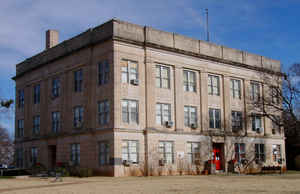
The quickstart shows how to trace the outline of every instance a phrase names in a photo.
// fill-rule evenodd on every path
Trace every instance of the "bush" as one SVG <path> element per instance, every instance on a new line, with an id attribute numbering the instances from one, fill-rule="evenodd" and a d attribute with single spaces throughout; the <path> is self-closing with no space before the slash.
<path id="1" fill-rule="evenodd" d="M 297 170 L 300 170 L 300 155 L 297 155 L 294 160 L 295 166 Z"/>

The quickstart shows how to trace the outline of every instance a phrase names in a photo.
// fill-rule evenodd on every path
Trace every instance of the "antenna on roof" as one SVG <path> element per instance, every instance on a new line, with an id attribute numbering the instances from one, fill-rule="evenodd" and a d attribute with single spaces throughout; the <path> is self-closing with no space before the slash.
<path id="1" fill-rule="evenodd" d="M 206 15 L 206 27 L 207 39 L 208 43 L 209 41 L 209 29 L 208 25 L 209 27 L 208 22 L 208 10 L 206 7 L 205 11 Z"/>

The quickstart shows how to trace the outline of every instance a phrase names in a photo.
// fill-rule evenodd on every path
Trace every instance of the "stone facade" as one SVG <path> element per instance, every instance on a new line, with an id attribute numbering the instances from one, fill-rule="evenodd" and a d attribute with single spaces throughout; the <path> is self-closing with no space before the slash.
<path id="1" fill-rule="evenodd" d="M 247 102 L 250 97 L 250 83 L 254 81 L 263 85 L 260 72 L 264 71 L 269 74 L 280 73 L 280 62 L 260 56 L 172 33 L 165 32 L 116 20 L 112 20 L 108 22 L 61 43 L 17 65 L 17 72 L 14 78 L 16 82 L 16 102 L 19 102 L 19 91 L 24 90 L 24 107 L 16 108 L 16 134 L 18 134 L 18 120 L 24 120 L 24 135 L 16 136 L 16 147 L 22 150 L 22 167 L 28 167 L 32 164 L 31 148 L 36 147 L 38 151 L 37 161 L 52 169 L 57 162 L 63 162 L 68 163 L 71 159 L 71 144 L 80 144 L 80 166 L 94 169 L 97 174 L 113 176 L 122 176 L 142 174 L 159 174 L 178 173 L 182 162 L 186 163 L 189 153 L 187 146 L 187 142 L 197 142 L 200 146 L 200 162 L 196 165 L 192 164 L 188 167 L 202 172 L 205 162 L 213 158 L 212 153 L 215 144 L 221 145 L 221 170 L 228 170 L 228 161 L 233 160 L 235 154 L 234 143 L 245 143 L 247 159 L 251 160 L 255 155 L 255 144 L 264 144 L 265 165 L 279 165 L 278 161 L 274 160 L 272 145 L 281 145 L 281 153 L 282 161 L 280 165 L 285 166 L 285 146 L 283 133 L 272 133 L 272 122 L 266 118 L 262 118 L 263 133 L 258 133 L 252 130 L 250 121 L 246 118 L 242 122 L 244 136 L 237 136 L 232 132 L 231 111 L 241 111 L 245 118 L 252 111 Z M 124 99 L 135 100 L 138 104 L 138 123 L 126 123 L 122 121 L 122 103 Z M 137 141 L 137 164 L 123 164 L 122 146 L 125 140 Z M 132 61 L 137 64 L 138 84 L 122 83 L 122 66 L 125 61 Z M 163 103 L 170 104 L 170 120 L 174 125 L 169 126 L 157 124 L 156 117 L 156 103 Z M 158 152 L 161 141 L 173 142 L 173 164 L 159 165 L 162 156 Z M 169 68 L 169 88 L 157 88 L 156 83 L 156 68 L 158 64 Z M 98 101 L 109 100 L 109 123 L 100 125 L 98 115 Z M 184 106 L 191 106 L 196 107 L 197 115 L 196 127 L 186 126 L 184 122 Z M 195 74 L 195 92 L 187 92 L 183 90 L 183 70 L 189 70 Z M 220 109 L 221 125 L 220 129 L 209 129 L 209 108 Z M 219 76 L 219 95 L 208 95 L 208 79 L 209 75 Z M 109 64 L 108 82 L 99 86 L 99 64 L 105 61 Z M 78 128 L 73 128 L 74 107 L 80 106 L 84 107 L 82 127 Z M 106 142 L 109 146 L 109 162 L 105 165 L 100 165 L 100 152 L 99 142 Z M 74 73 L 77 69 L 83 71 L 83 87 L 81 92 L 74 92 Z M 240 80 L 241 99 L 233 98 L 230 92 L 232 78 Z M 60 111 L 60 129 L 53 134 L 51 113 Z M 60 96 L 54 99 L 51 93 L 53 88 L 52 83 L 54 78 L 60 78 Z M 39 134 L 33 134 L 33 118 L 36 114 L 40 116 L 40 130 Z M 40 83 L 40 103 L 34 104 L 33 87 Z M 260 94 L 266 94 L 266 88 L 260 87 Z M 256 164 L 252 165 L 254 169 L 260 166 Z"/>

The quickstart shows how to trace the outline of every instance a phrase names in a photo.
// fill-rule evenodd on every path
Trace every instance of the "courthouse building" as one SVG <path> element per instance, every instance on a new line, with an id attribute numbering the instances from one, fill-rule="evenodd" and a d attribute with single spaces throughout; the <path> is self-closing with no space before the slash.
<path id="1" fill-rule="evenodd" d="M 229 162 L 234 160 L 237 164 L 254 159 L 250 169 L 257 169 L 264 165 L 278 165 L 285 166 L 285 144 L 283 131 L 275 127 L 271 121 L 250 106 L 248 102 L 259 100 L 261 96 L 269 94 L 268 89 L 264 84 L 261 77 L 262 72 L 269 74 L 280 73 L 280 62 L 272 59 L 200 40 L 189 38 L 178 34 L 161 31 L 150 27 L 137 25 L 113 19 L 99 26 L 90 29 L 68 40 L 58 43 L 58 31 L 50 30 L 46 31 L 46 50 L 16 65 L 16 75 L 13 79 L 16 83 L 16 114 L 15 119 L 16 165 L 21 168 L 27 168 L 38 162 L 52 170 L 58 162 L 93 169 L 98 175 L 123 176 L 131 175 L 134 170 L 149 174 L 162 173 L 160 174 L 177 173 L 181 168 L 202 171 L 209 160 L 213 161 L 217 171 L 227 171 Z"/>

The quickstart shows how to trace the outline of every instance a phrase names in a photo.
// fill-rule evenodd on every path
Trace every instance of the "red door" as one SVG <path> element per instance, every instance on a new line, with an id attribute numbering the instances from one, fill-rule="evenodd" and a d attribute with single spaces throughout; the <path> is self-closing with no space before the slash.
<path id="1" fill-rule="evenodd" d="M 220 148 L 216 147 L 214 147 L 213 150 L 214 157 L 213 161 L 216 167 L 216 170 L 221 170 L 221 152 Z"/>

